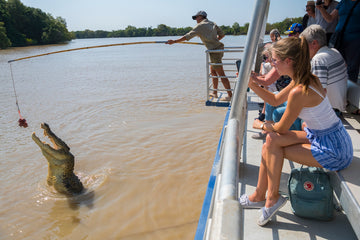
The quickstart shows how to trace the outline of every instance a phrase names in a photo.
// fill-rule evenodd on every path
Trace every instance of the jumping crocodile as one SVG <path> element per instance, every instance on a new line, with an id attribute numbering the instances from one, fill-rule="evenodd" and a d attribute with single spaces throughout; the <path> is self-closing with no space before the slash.
<path id="1" fill-rule="evenodd" d="M 36 135 L 35 132 L 32 134 L 32 138 L 35 142 L 40 148 L 43 154 L 48 162 L 48 172 L 47 181 L 48 185 L 53 186 L 57 192 L 69 195 L 80 193 L 83 189 L 83 185 L 79 179 L 74 173 L 74 156 L 70 153 L 70 149 L 67 144 L 55 135 L 51 130 L 48 124 L 42 122 L 41 127 L 44 131 L 44 136 L 47 136 L 53 144 L 53 147 L 46 143 L 41 141 Z"/>

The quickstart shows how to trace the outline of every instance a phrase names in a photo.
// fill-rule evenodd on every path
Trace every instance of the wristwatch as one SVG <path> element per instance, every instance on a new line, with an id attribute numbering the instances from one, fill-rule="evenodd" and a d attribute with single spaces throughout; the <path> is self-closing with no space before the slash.
<path id="1" fill-rule="evenodd" d="M 262 123 L 260 126 L 261 129 L 264 130 L 264 124 L 266 123 Z"/>

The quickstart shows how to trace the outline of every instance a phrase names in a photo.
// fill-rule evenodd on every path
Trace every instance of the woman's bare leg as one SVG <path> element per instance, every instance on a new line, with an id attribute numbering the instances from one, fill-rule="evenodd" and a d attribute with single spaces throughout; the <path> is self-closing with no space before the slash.
<path id="1" fill-rule="evenodd" d="M 290 131 L 283 134 L 273 133 L 269 133 L 262 149 L 262 160 L 260 166 L 257 188 L 253 194 L 249 196 L 249 200 L 253 202 L 261 201 L 265 199 L 265 195 L 267 190 L 266 207 L 270 207 L 274 205 L 279 198 L 279 188 L 282 169 L 284 158 L 286 158 L 292 161 L 310 166 L 322 167 L 313 157 L 311 153 L 311 147 L 304 131 Z"/>

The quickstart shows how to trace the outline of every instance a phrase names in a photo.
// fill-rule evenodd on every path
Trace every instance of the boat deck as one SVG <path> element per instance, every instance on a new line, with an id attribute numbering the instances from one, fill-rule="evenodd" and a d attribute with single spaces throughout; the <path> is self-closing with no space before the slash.
<path id="1" fill-rule="evenodd" d="M 228 107 L 230 105 L 230 101 L 225 101 L 221 99 L 228 96 L 228 95 L 229 94 L 225 93 L 219 91 L 218 94 L 218 98 L 210 97 L 209 96 L 209 100 L 206 101 L 205 105 L 208 106 L 226 107 Z"/>
<path id="2" fill-rule="evenodd" d="M 295 216 L 292 212 L 290 202 L 287 203 L 272 219 L 265 227 L 258 226 L 256 222 L 260 214 L 259 209 L 241 209 L 242 239 L 338 239 L 358 239 L 347 217 L 343 211 L 335 211 L 334 219 L 326 222 L 306 219 Z M 263 140 L 257 140 L 250 137 L 260 131 L 252 128 L 253 121 L 258 115 L 261 99 L 251 92 L 248 92 L 248 105 L 247 128 L 242 155 L 247 157 L 242 157 L 240 165 L 239 180 L 239 195 L 246 193 L 251 194 L 255 189 L 257 182 Z M 359 148 L 360 136 L 359 132 L 360 128 L 359 119 L 354 119 L 352 115 L 344 115 L 345 120 L 353 122 L 351 127 L 346 121 L 344 123 L 352 138 L 354 147 L 354 160 L 350 167 L 340 172 L 351 191 L 357 198 L 359 203 L 360 195 L 360 179 L 358 176 L 360 161 L 360 150 Z M 287 194 L 287 182 L 291 168 L 301 166 L 292 162 L 285 160 L 282 173 L 280 191 L 285 197 Z"/>

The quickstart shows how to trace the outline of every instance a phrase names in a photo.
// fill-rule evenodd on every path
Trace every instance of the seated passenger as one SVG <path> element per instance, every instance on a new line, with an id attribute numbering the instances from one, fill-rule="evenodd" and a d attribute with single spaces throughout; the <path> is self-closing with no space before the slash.
<path id="1" fill-rule="evenodd" d="M 303 30 L 303 28 L 302 24 L 297 23 L 293 23 L 289 28 L 288 30 L 283 33 L 287 35 L 290 37 L 299 37 L 299 36 Z"/>
<path id="2" fill-rule="evenodd" d="M 346 96 L 347 92 L 347 70 L 345 62 L 341 54 L 336 49 L 327 47 L 326 32 L 320 25 L 311 25 L 302 32 L 300 36 L 303 36 L 307 40 L 309 47 L 311 62 L 311 72 L 318 77 L 325 91 L 334 110 L 338 115 L 346 110 L 347 98 Z"/>
<path id="3" fill-rule="evenodd" d="M 287 107 L 280 121 L 275 123 L 264 123 L 260 128 L 269 132 L 262 149 L 262 156 L 256 190 L 249 196 L 245 194 L 240 197 L 240 204 L 244 207 L 261 207 L 261 215 L 258 221 L 258 225 L 263 226 L 270 221 L 271 217 L 286 203 L 286 199 L 279 194 L 280 181 L 284 158 L 304 165 L 323 168 L 333 171 L 341 170 L 349 166 L 353 157 L 353 151 L 351 139 L 340 120 L 332 109 L 332 107 L 318 78 L 311 73 L 309 50 L 307 41 L 304 37 L 283 39 L 274 44 L 272 50 L 272 61 L 279 74 L 290 76 L 293 80 L 288 86 L 277 94 L 272 93 L 261 87 L 250 78 L 249 87 L 265 101 L 275 105 L 287 101 Z M 290 131 L 289 129 L 298 116 L 307 123 L 306 131 Z"/>
<path id="4" fill-rule="evenodd" d="M 257 75 L 254 71 L 250 77 L 260 85 L 264 87 L 268 90 L 272 92 L 277 93 L 283 89 L 291 82 L 291 78 L 287 76 L 280 76 L 276 70 L 273 66 L 270 71 L 266 74 L 262 75 Z M 286 102 L 273 106 L 265 102 L 263 111 L 265 115 L 265 122 L 273 123 L 279 120 L 286 106 Z M 264 130 L 251 136 L 256 139 L 265 139 L 267 132 Z M 297 119 L 291 127 L 290 130 L 301 130 L 301 120 Z M 256 118 L 253 124 L 253 127 L 259 129 L 259 128 L 263 122 L 262 119 Z M 268 56 L 270 55 L 271 47 L 267 47 L 264 51 L 264 55 Z"/>

